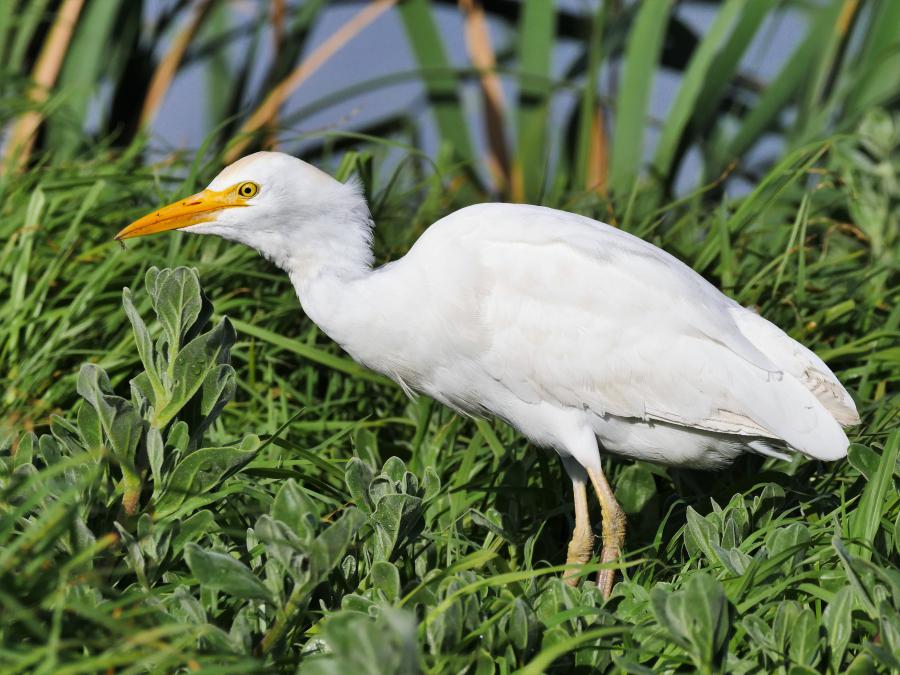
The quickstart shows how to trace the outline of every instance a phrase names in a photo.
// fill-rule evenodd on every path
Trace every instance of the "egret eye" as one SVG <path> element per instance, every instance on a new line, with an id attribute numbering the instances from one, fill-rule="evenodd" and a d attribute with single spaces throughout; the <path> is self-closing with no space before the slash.
<path id="1" fill-rule="evenodd" d="M 240 184 L 237 189 L 237 194 L 243 198 L 248 199 L 253 197 L 259 192 L 259 187 L 256 183 L 248 181 Z"/>

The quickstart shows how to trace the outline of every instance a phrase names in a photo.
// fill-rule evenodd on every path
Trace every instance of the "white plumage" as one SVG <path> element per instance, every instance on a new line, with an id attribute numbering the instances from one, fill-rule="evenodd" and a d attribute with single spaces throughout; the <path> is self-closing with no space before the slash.
<path id="1" fill-rule="evenodd" d="M 616 537 L 617 505 L 604 495 L 600 451 L 672 465 L 720 468 L 745 450 L 779 456 L 787 449 L 826 461 L 845 457 L 848 441 L 841 426 L 859 422 L 853 400 L 823 361 L 768 321 L 726 297 L 687 266 L 659 248 L 605 224 L 571 213 L 529 205 L 483 204 L 461 209 L 432 225 L 403 258 L 373 270 L 369 211 L 357 185 L 340 183 L 300 160 L 278 153 L 256 153 L 225 169 L 204 192 L 147 216 L 120 232 L 120 239 L 175 227 L 228 238 L 254 247 L 289 273 L 305 312 L 356 360 L 396 380 L 407 392 L 422 392 L 462 412 L 502 417 L 536 443 L 558 451 L 575 483 L 577 520 L 584 520 L 587 504 L 578 505 L 588 474 L 604 507 L 604 540 Z M 237 188 L 249 183 L 258 189 L 252 198 L 238 199 Z M 583 540 L 579 550 L 569 561 L 585 561 Z M 607 594 L 613 578 L 608 574 L 602 581 Z"/>

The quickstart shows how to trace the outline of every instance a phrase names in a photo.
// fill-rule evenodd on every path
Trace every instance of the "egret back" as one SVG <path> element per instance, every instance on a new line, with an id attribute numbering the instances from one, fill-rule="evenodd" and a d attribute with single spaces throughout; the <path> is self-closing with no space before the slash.
<path id="1" fill-rule="evenodd" d="M 735 318 L 747 312 L 681 262 L 650 244 L 607 225 L 574 214 L 526 205 L 488 204 L 464 209 L 433 225 L 408 255 L 413 260 L 442 259 L 442 270 L 452 268 L 455 256 L 469 263 L 469 274 L 456 288 L 467 288 L 480 335 L 467 356 L 517 399 L 589 411 L 598 417 L 612 416 L 643 421 L 652 420 L 741 437 L 777 439 L 807 455 L 831 460 L 845 455 L 848 441 L 834 414 L 798 376 L 805 371 L 767 341 L 757 345 L 760 329 L 743 331 Z M 837 380 L 818 359 L 816 367 L 830 383 Z"/>

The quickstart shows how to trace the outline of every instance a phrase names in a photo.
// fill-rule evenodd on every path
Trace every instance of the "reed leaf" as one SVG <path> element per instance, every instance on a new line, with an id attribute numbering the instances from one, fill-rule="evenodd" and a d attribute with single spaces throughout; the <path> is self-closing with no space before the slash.
<path id="1" fill-rule="evenodd" d="M 714 172 L 720 171 L 733 159 L 746 153 L 765 131 L 776 124 L 779 116 L 789 102 L 796 101 L 809 84 L 809 73 L 813 70 L 828 41 L 823 41 L 822 35 L 833 36 L 836 23 L 841 14 L 843 0 L 832 0 L 825 5 L 813 11 L 806 35 L 786 61 L 784 67 L 766 87 L 764 91 L 741 121 L 738 131 L 723 145 L 714 162 Z"/>
<path id="2" fill-rule="evenodd" d="M 474 159 L 474 154 L 465 114 L 458 94 L 457 79 L 446 53 L 441 35 L 427 0 L 406 0 L 398 7 L 413 54 L 419 67 L 441 140 L 455 156 L 471 166 Z"/>
<path id="3" fill-rule="evenodd" d="M 106 69 L 109 46 L 114 40 L 113 32 L 116 19 L 123 7 L 117 2 L 94 2 L 87 4 L 79 21 L 71 42 L 66 51 L 65 59 L 56 89 L 62 100 L 61 110 L 47 121 L 48 146 L 53 148 L 54 159 L 69 159 L 83 139 L 83 130 L 87 125 L 88 107 L 96 86 Z"/>
<path id="4" fill-rule="evenodd" d="M 574 184 L 583 185 L 585 189 L 605 193 L 609 167 L 608 146 L 604 110 L 599 102 L 597 91 L 602 52 L 603 37 L 608 5 L 604 3 L 595 11 L 588 39 L 588 65 L 581 97 L 579 115 L 579 125 L 575 153 Z"/>
<path id="5" fill-rule="evenodd" d="M 524 4 L 520 20 L 518 46 L 519 75 L 518 136 L 517 152 L 512 175 L 512 197 L 514 201 L 528 201 L 539 202 L 543 193 L 550 156 L 549 148 L 550 142 L 547 128 L 549 105 L 551 60 L 556 21 L 556 15 L 553 3 L 545 2 L 530 2 Z"/>
<path id="6" fill-rule="evenodd" d="M 613 142 L 611 155 L 610 190 L 618 196 L 623 197 L 631 191 L 642 161 L 649 99 L 663 44 L 664 31 L 672 5 L 671 0 L 648 0 L 640 4 L 628 37 L 621 77 L 620 88 L 616 96 Z"/>
<path id="7" fill-rule="evenodd" d="M 665 120 L 652 164 L 657 177 L 673 179 L 672 165 L 693 111 L 697 109 L 701 92 L 708 81 L 714 64 L 722 77 L 727 77 L 728 73 L 722 73 L 721 66 L 716 59 L 718 53 L 727 42 L 732 32 L 737 26 L 742 12 L 746 7 L 744 0 L 727 0 L 718 11 L 714 20 L 695 51 L 682 76 L 678 92 Z M 704 99 L 703 105 L 709 105 Z"/>
<path id="8" fill-rule="evenodd" d="M 869 3 L 869 20 L 856 62 L 847 72 L 847 79 L 852 83 L 845 97 L 848 116 L 855 117 L 862 111 L 894 98 L 900 90 L 900 32 L 896 28 L 900 23 L 900 4 L 889 0 L 881 0 L 875 3 Z"/>

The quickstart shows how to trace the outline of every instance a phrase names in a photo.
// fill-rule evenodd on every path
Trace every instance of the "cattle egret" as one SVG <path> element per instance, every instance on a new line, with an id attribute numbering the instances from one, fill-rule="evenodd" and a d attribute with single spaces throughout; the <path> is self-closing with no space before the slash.
<path id="1" fill-rule="evenodd" d="M 731 300 L 676 258 L 641 239 L 584 216 L 532 205 L 489 203 L 466 207 L 432 224 L 402 259 L 373 268 L 373 222 L 358 183 L 340 182 L 303 161 L 281 153 L 259 152 L 229 165 L 203 191 L 148 214 L 119 232 L 118 240 L 169 230 L 216 235 L 251 246 L 288 273 L 305 313 L 358 362 L 393 379 L 406 393 L 422 392 L 462 413 L 501 417 L 535 443 L 558 451 L 574 486 L 575 528 L 568 550 L 566 581 L 573 584 L 594 552 L 586 486 L 591 484 L 602 510 L 602 564 L 620 556 L 626 519 L 601 469 L 601 451 L 669 465 L 696 468 L 722 468 L 744 451 L 779 457 L 792 450 L 823 461 L 845 457 L 849 441 L 841 427 L 859 423 L 854 401 L 823 361 L 770 322 Z M 614 570 L 606 564 L 596 581 L 607 598 L 612 590 Z"/>

